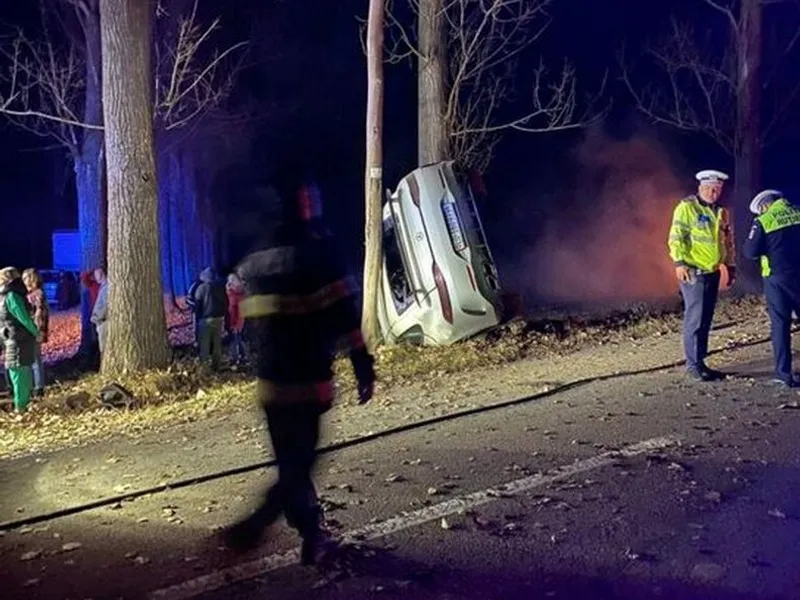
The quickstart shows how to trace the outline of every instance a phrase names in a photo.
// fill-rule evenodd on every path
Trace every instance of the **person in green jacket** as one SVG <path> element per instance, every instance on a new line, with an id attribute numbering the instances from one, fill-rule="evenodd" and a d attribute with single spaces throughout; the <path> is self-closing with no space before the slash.
<path id="1" fill-rule="evenodd" d="M 30 401 L 33 381 L 32 374 L 32 366 L 35 360 L 36 347 L 37 341 L 41 340 L 41 334 L 32 319 L 30 306 L 27 300 L 27 290 L 17 269 L 9 267 L 0 270 L 0 336 L 3 342 L 5 367 L 13 387 L 14 407 L 19 414 L 25 412 Z"/>

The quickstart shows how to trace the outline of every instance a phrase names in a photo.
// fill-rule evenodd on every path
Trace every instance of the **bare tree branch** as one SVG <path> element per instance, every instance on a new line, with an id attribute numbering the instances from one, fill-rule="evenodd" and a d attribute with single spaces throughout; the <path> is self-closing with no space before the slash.
<path id="1" fill-rule="evenodd" d="M 741 91 L 738 71 L 742 58 L 739 54 L 744 47 L 742 18 L 730 0 L 702 0 L 724 17 L 729 27 L 728 43 L 722 46 L 686 23 L 671 19 L 669 32 L 658 44 L 648 47 L 645 53 L 646 75 L 637 78 L 637 66 L 626 57 L 623 49 L 618 56 L 623 81 L 641 112 L 656 123 L 666 124 L 685 131 L 697 131 L 707 135 L 729 154 L 734 155 L 740 143 L 736 125 L 736 100 Z M 770 116 L 761 128 L 760 142 L 765 145 L 773 141 L 790 108 L 800 95 L 800 81 L 781 94 L 774 110 L 764 112 Z M 799 27 L 782 48 L 770 75 L 763 80 L 763 88 L 772 87 L 774 74 L 793 51 L 800 37 Z M 785 1 L 766 2 L 762 0 L 762 4 L 780 3 Z M 660 83 L 658 77 L 664 78 Z"/>
<path id="2" fill-rule="evenodd" d="M 716 1 L 717 0 L 704 0 L 707 4 L 725 16 L 732 31 L 739 33 L 739 23 L 733 9 L 730 5 L 726 5 Z"/>
<path id="3" fill-rule="evenodd" d="M 512 95 L 519 57 L 539 39 L 551 23 L 547 11 L 552 0 L 445 0 L 441 16 L 445 22 L 449 63 L 446 101 L 442 111 L 451 139 L 453 158 L 471 166 L 480 166 L 488 164 L 501 131 L 512 129 L 536 133 L 556 131 L 585 126 L 603 114 L 594 110 L 594 104 L 584 111 L 577 98 L 575 72 L 570 66 L 565 66 L 558 81 L 545 85 L 546 70 L 542 64 L 533 74 L 534 80 L 530 106 L 519 117 L 503 122 L 496 121 L 499 111 L 515 100 Z M 419 52 L 418 41 L 402 22 L 395 7 L 390 6 L 387 11 L 388 33 L 385 53 L 389 62 L 398 62 L 411 58 L 424 59 Z M 419 0 L 407 0 L 411 14 L 418 18 L 420 12 Z"/>
<path id="4" fill-rule="evenodd" d="M 185 15 L 177 17 L 177 31 L 166 38 L 156 50 L 156 116 L 166 131 L 182 127 L 202 114 L 218 106 L 228 96 L 241 66 L 242 53 L 238 62 L 229 60 L 239 51 L 244 49 L 250 42 L 241 41 L 228 46 L 222 51 L 209 47 L 214 34 L 221 28 L 221 19 L 214 19 L 207 27 L 199 24 L 197 14 L 199 0 L 193 0 L 191 10 Z M 170 16 L 161 4 L 158 13 L 163 17 Z"/>
<path id="5" fill-rule="evenodd" d="M 0 112 L 20 127 L 38 135 L 55 139 L 75 152 L 80 143 L 82 130 L 103 130 L 102 125 L 84 122 L 80 116 L 86 89 L 85 39 L 71 33 L 63 17 L 43 0 L 40 4 L 42 32 L 35 41 L 20 31 L 0 44 L 0 58 L 5 59 L 5 70 L 0 72 Z M 197 22 L 198 0 L 192 0 L 193 4 L 187 15 L 176 16 L 178 36 L 174 39 L 156 45 L 156 117 L 165 129 L 170 130 L 185 126 L 193 120 L 218 106 L 228 96 L 241 64 L 231 59 L 249 44 L 244 41 L 232 44 L 223 50 L 211 48 L 213 34 L 220 30 L 221 23 L 218 18 L 205 27 Z M 74 11 L 79 22 L 85 24 L 97 7 L 96 0 L 59 0 Z M 158 13 L 162 19 L 169 19 L 170 15 L 159 4 Z M 59 32 L 51 33 L 51 17 L 56 19 Z M 164 84 L 163 72 L 169 72 L 168 84 Z"/>
<path id="6" fill-rule="evenodd" d="M 60 43 L 51 36 L 47 16 L 42 12 L 42 34 L 40 40 L 32 40 L 20 29 L 8 42 L 0 44 L 0 57 L 4 58 L 5 68 L 0 75 L 0 113 L 4 114 L 18 126 L 40 136 L 54 138 L 74 152 L 78 145 L 83 124 L 77 115 L 84 89 L 83 70 L 83 61 L 72 45 Z"/>
<path id="7" fill-rule="evenodd" d="M 639 84 L 635 77 L 636 67 L 628 61 L 623 48 L 619 55 L 619 62 L 623 81 L 641 112 L 656 123 L 666 124 L 684 131 L 698 131 L 706 134 L 728 153 L 733 154 L 735 145 L 735 110 L 736 84 L 733 73 L 733 57 L 730 51 L 720 48 L 716 53 L 702 50 L 696 41 L 698 36 L 688 24 L 671 19 L 669 32 L 660 43 L 646 48 L 647 83 Z M 665 79 L 658 81 L 659 76 Z"/>

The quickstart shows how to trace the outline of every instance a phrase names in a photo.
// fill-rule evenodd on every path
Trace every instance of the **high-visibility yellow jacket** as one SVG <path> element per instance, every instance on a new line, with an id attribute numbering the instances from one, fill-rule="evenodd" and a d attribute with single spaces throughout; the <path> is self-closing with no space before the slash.
<path id="1" fill-rule="evenodd" d="M 675 209 L 669 235 L 668 245 L 671 258 L 675 264 L 692 267 L 708 273 L 716 272 L 721 265 L 735 266 L 735 255 L 733 234 L 728 211 L 724 208 L 717 205 L 711 205 L 701 201 L 697 196 L 690 196 L 679 202 Z"/>
<path id="2" fill-rule="evenodd" d="M 769 277 L 774 274 L 791 277 L 796 277 L 800 267 L 800 208 L 791 204 L 785 199 L 781 198 L 774 202 L 767 211 L 755 219 L 749 236 L 742 247 L 745 257 L 752 259 L 760 259 L 762 276 Z"/>

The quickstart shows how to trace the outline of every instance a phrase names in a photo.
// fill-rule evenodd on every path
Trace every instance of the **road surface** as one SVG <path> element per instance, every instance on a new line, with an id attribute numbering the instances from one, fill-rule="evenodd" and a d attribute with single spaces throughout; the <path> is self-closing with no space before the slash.
<path id="1" fill-rule="evenodd" d="M 280 523 L 256 552 L 239 558 L 218 547 L 215 530 L 246 512 L 273 473 L 264 469 L 159 493 L 4 532 L 0 540 L 0 578 L 4 598 L 265 598 L 287 600 L 366 598 L 458 599 L 462 598 L 701 599 L 800 599 L 800 396 L 794 391 L 776 389 L 763 378 L 770 366 L 768 347 L 760 346 L 739 357 L 736 378 L 710 384 L 687 382 L 679 368 L 588 383 L 525 403 L 488 410 L 391 435 L 324 455 L 317 475 L 331 527 L 350 542 L 322 568 L 302 568 L 294 561 L 297 538 Z M 159 472 L 158 447 L 119 444 L 111 451 L 98 448 L 0 462 L 4 521 L 19 519 L 67 507 L 94 475 L 69 478 L 92 456 L 105 467 L 96 477 L 114 478 L 118 492 L 128 491 L 124 455 L 153 456 L 153 481 L 175 475 Z M 201 471 L 203 442 L 225 445 L 210 430 L 180 461 Z M 254 459 L 242 451 L 242 465 Z"/>

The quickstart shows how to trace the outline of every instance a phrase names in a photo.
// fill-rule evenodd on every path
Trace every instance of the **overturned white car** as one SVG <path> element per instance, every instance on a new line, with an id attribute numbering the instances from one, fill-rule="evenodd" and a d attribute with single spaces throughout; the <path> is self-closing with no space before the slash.
<path id="1" fill-rule="evenodd" d="M 383 211 L 383 258 L 379 307 L 379 320 L 385 342 L 392 343 L 403 341 L 427 345 L 447 345 L 497 325 L 501 318 L 501 293 L 496 267 L 487 243 L 475 202 L 475 190 L 464 173 L 459 171 L 451 161 L 418 168 L 402 179 L 394 193 L 388 192 Z"/>

